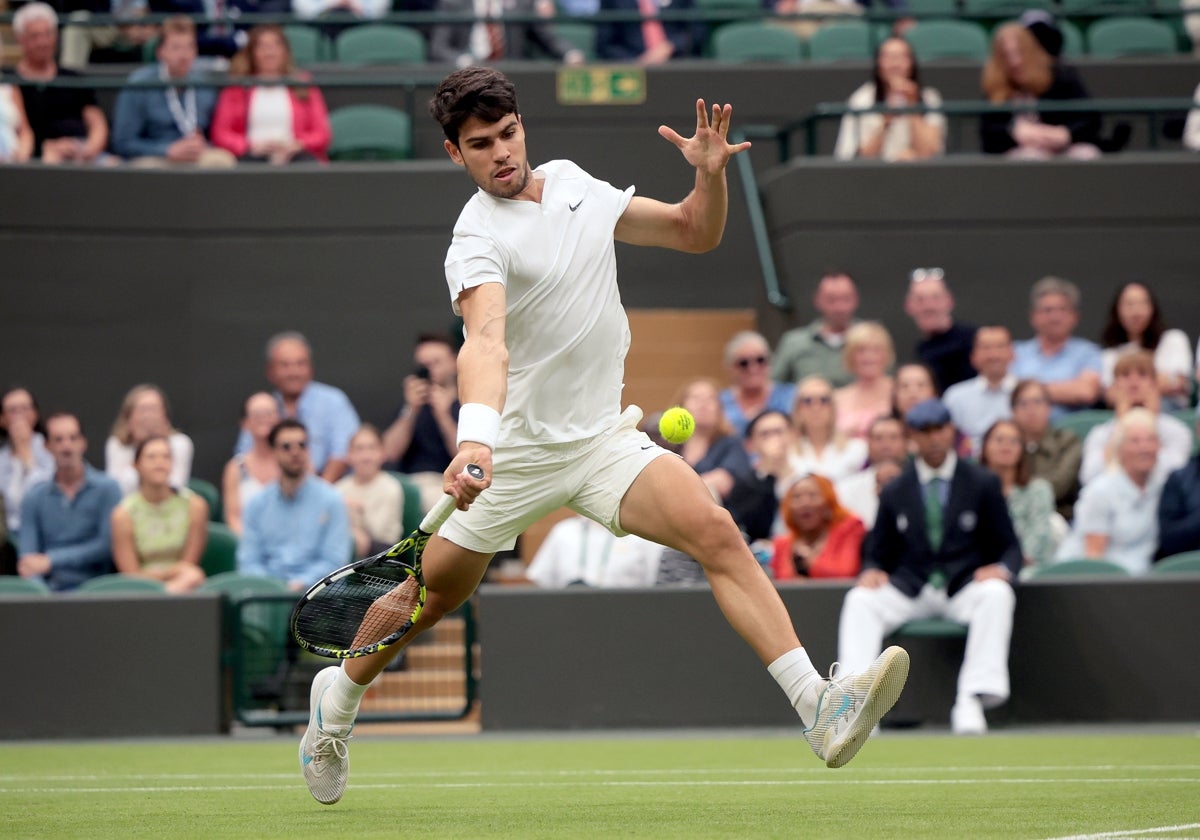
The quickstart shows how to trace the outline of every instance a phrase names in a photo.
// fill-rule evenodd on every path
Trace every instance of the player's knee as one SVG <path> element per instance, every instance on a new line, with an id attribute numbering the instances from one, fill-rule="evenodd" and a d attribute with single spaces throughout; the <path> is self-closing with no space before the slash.
<path id="1" fill-rule="evenodd" d="M 716 505 L 705 505 L 702 509 L 695 511 L 681 530 L 683 540 L 690 545 L 683 550 L 705 565 L 736 551 L 748 551 L 740 532 L 728 511 Z"/>

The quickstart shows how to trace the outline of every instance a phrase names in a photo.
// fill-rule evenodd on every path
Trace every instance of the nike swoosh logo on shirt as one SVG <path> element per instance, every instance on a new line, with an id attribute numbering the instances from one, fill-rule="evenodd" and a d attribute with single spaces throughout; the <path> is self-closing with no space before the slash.
<path id="1" fill-rule="evenodd" d="M 569 204 L 569 208 L 571 212 L 575 212 L 582 203 L 584 199 L 580 199 L 580 201 L 573 205 Z"/>

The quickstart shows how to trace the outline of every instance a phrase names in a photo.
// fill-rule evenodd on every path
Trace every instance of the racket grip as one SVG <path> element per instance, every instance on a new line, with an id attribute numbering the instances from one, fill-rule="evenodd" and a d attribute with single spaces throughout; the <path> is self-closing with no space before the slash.
<path id="1" fill-rule="evenodd" d="M 442 526 L 456 508 L 457 502 L 454 496 L 445 493 L 427 513 L 419 526 L 420 530 L 428 534 L 433 534 Z M 482 468 L 472 462 L 465 467 L 463 473 L 477 480 L 481 480 L 485 477 Z"/>

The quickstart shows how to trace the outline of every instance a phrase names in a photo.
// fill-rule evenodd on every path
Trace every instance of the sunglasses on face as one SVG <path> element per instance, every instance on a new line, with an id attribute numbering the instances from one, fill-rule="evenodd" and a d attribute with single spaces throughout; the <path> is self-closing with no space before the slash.
<path id="1" fill-rule="evenodd" d="M 832 401 L 831 395 L 819 395 L 817 396 L 802 396 L 798 398 L 798 403 L 805 406 L 824 405 L 830 405 Z"/>
<path id="2" fill-rule="evenodd" d="M 308 446 L 308 441 L 296 441 L 294 442 L 284 442 L 277 444 L 278 448 L 286 452 L 290 452 L 294 450 L 307 450 Z"/>
<path id="3" fill-rule="evenodd" d="M 944 279 L 944 270 L 939 267 L 931 267 L 929 268 L 916 268 L 910 274 L 910 279 L 912 283 L 917 284 L 930 280 L 940 281 Z"/>
<path id="4" fill-rule="evenodd" d="M 767 362 L 767 357 L 764 355 L 758 355 L 758 356 L 742 358 L 735 361 L 735 365 L 742 369 L 748 369 L 753 366 L 764 366 Z"/>

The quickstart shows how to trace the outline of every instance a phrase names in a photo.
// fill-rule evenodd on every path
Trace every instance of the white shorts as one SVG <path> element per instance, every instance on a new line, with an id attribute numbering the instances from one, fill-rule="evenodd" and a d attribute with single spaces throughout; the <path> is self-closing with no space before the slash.
<path id="1" fill-rule="evenodd" d="M 620 502 L 641 471 L 656 457 L 673 454 L 657 445 L 637 427 L 643 414 L 637 406 L 629 406 L 610 430 L 582 441 L 549 445 L 500 448 L 495 452 L 493 484 L 479 496 L 467 511 L 456 511 L 438 533 L 442 537 L 466 549 L 486 554 L 514 548 L 518 536 L 542 517 L 565 506 L 601 524 L 618 536 L 626 535 L 619 522 Z"/>

